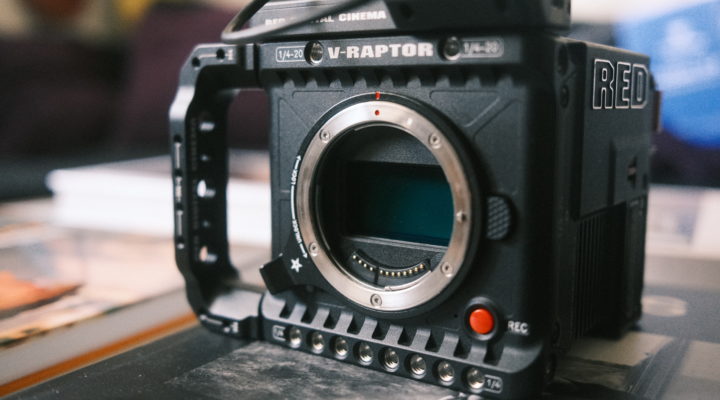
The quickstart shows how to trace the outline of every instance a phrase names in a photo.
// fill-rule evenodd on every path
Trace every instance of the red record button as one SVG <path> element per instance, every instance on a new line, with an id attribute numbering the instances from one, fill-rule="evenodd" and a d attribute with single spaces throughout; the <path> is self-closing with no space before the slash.
<path id="1" fill-rule="evenodd" d="M 469 318 L 469 324 L 472 330 L 476 333 L 483 335 L 490 334 L 488 333 L 492 332 L 495 324 L 494 318 L 491 312 L 485 308 L 478 308 L 470 313 Z"/>

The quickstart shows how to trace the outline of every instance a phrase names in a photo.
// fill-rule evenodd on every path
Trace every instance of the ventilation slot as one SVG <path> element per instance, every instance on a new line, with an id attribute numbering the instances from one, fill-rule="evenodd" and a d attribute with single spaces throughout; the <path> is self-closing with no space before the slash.
<path id="1" fill-rule="evenodd" d="M 438 341 L 435 337 L 435 335 L 431 332 L 429 336 L 425 346 L 425 350 L 432 352 L 437 352 L 439 349 L 439 345 Z"/>
<path id="2" fill-rule="evenodd" d="M 576 283 L 575 287 L 577 291 L 575 309 L 575 336 L 578 337 L 583 335 L 593 328 L 601 316 L 603 296 L 603 288 L 611 277 L 613 268 L 609 263 L 612 259 L 609 255 L 609 212 L 604 212 L 582 221 L 578 228 L 576 262 L 577 268 Z"/>
<path id="3" fill-rule="evenodd" d="M 398 340 L 398 344 L 402 346 L 410 346 L 412 342 L 414 335 L 409 334 L 409 332 L 405 329 L 404 329 L 401 334 Z"/>
<path id="4" fill-rule="evenodd" d="M 380 340 L 384 339 L 386 335 L 388 330 L 388 326 L 387 325 L 382 323 L 378 323 L 375 327 L 372 336 L 373 339 Z"/>
<path id="5" fill-rule="evenodd" d="M 333 329 L 336 327 L 338 320 L 338 316 L 333 314 L 332 310 L 328 315 L 327 318 L 324 323 L 323 326 L 328 329 Z"/>
<path id="6" fill-rule="evenodd" d="M 471 346 L 465 341 L 461 339 L 460 339 L 457 344 L 453 354 L 454 357 L 461 358 L 465 359 L 469 355 Z"/>

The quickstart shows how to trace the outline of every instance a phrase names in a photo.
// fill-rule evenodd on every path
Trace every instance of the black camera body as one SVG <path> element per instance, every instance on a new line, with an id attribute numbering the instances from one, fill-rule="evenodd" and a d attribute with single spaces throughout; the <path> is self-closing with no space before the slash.
<path id="1" fill-rule="evenodd" d="M 313 21 L 263 41 L 246 45 L 214 44 L 197 46 L 182 71 L 180 88 L 171 110 L 176 259 L 186 280 L 189 302 L 207 328 L 236 337 L 265 339 L 273 343 L 490 398 L 522 398 L 538 394 L 552 376 L 556 360 L 575 338 L 591 333 L 619 335 L 639 318 L 643 275 L 650 139 L 656 125 L 658 101 L 647 57 L 622 50 L 564 38 L 553 32 L 569 27 L 569 1 L 459 1 L 451 3 L 385 0 L 372 2 Z M 265 88 L 271 106 L 272 260 L 260 269 L 268 291 L 264 293 L 244 285 L 229 259 L 226 226 L 227 149 L 225 145 L 227 106 L 239 89 Z M 302 11 L 328 2 L 271 2 L 255 15 L 249 26 L 279 24 Z"/>

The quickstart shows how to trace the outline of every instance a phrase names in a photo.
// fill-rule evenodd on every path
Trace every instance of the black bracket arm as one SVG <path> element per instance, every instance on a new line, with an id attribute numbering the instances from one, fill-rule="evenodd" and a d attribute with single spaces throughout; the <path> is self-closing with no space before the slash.
<path id="1" fill-rule="evenodd" d="M 195 48 L 181 70 L 179 88 L 170 110 L 170 141 L 172 157 L 173 198 L 175 223 L 174 238 L 176 262 L 185 279 L 189 303 L 202 322 L 211 329 L 249 338 L 256 337 L 260 290 L 251 290 L 237 283 L 241 281 L 238 270 L 232 266 L 229 255 L 226 220 L 226 189 L 228 178 L 228 158 L 226 138 L 227 111 L 230 103 L 241 88 L 258 88 L 253 45 L 239 46 L 224 44 L 200 45 Z M 229 298 L 237 298 L 242 297 L 244 304 L 229 315 L 219 311 Z"/>

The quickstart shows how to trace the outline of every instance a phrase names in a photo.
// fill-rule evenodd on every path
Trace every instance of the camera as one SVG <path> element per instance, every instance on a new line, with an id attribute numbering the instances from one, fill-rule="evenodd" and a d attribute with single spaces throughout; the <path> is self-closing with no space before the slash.
<path id="1" fill-rule="evenodd" d="M 646 56 L 560 36 L 570 25 L 570 0 L 310 1 L 254 1 L 232 26 L 245 23 L 252 35 L 227 29 L 224 43 L 198 45 L 182 68 L 178 92 L 170 112 L 175 214 L 175 257 L 186 282 L 188 300 L 205 327 L 233 337 L 263 339 L 278 345 L 490 398 L 525 398 L 539 394 L 552 378 L 557 360 L 576 338 L 589 334 L 619 336 L 641 316 L 650 139 L 656 129 L 659 101 Z M 228 105 L 240 89 L 263 88 L 269 97 L 273 258 L 260 268 L 267 291 L 246 285 L 228 255 L 226 200 Z"/>

